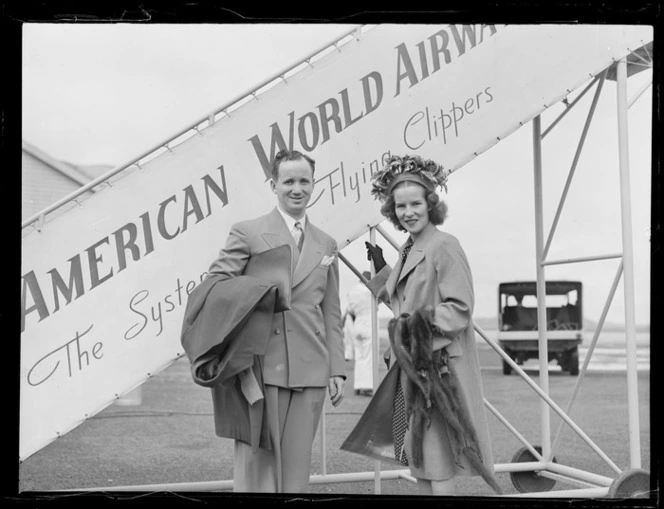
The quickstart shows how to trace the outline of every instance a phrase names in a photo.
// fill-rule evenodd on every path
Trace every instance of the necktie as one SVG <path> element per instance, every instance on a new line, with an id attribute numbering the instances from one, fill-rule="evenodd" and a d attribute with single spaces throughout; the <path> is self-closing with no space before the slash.
<path id="1" fill-rule="evenodd" d="M 293 236 L 297 245 L 300 250 L 302 249 L 303 237 L 303 232 L 301 224 L 298 220 L 294 225 L 293 232 Z"/>
<path id="2" fill-rule="evenodd" d="M 406 260 L 413 245 L 413 241 L 409 238 L 406 244 L 402 253 L 402 261 L 404 265 L 406 261 Z"/>
<path id="3" fill-rule="evenodd" d="M 402 261 L 400 271 L 400 273 L 403 269 L 406 263 L 407 258 L 411 249 L 413 245 L 413 241 L 409 238 L 402 252 L 401 259 Z"/>

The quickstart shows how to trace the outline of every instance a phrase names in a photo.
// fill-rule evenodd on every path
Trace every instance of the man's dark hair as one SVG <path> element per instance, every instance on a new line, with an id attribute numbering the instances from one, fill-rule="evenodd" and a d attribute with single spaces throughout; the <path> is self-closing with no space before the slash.
<path id="1" fill-rule="evenodd" d="M 315 161 L 311 157 L 296 150 L 281 150 L 276 154 L 272 163 L 272 178 L 275 182 L 278 181 L 279 173 L 279 165 L 284 161 L 300 160 L 302 159 L 306 160 L 309 164 L 312 170 L 312 177 L 315 171 Z"/>

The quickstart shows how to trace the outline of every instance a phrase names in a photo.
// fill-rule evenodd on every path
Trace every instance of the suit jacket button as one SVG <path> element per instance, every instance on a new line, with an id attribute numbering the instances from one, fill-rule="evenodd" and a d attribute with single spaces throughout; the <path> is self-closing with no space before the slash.
<path id="1" fill-rule="evenodd" d="M 320 334 L 320 330 L 316 330 L 315 333 L 315 335 L 319 335 Z"/>
<path id="2" fill-rule="evenodd" d="M 279 328 L 278 328 L 274 330 L 274 333 L 278 335 L 281 332 Z"/>
<path id="3" fill-rule="evenodd" d="M 319 307 L 319 304 L 315 304 L 314 307 L 316 309 L 320 308 Z"/>

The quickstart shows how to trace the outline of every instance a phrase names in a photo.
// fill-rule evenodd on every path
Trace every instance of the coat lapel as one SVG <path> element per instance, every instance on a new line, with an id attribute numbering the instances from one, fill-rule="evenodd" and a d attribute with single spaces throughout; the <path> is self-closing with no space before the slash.
<path id="1" fill-rule="evenodd" d="M 276 208 L 267 216 L 266 231 L 262 233 L 262 237 L 270 249 L 285 244 L 289 244 L 292 246 L 293 260 L 293 287 L 302 282 L 306 277 L 321 261 L 325 253 L 325 242 L 320 239 L 315 227 L 307 220 L 305 228 L 303 246 L 300 252 L 291 233 L 288 229 L 285 222 Z"/>
<path id="2" fill-rule="evenodd" d="M 305 279 L 308 274 L 320 263 L 325 253 L 325 243 L 319 237 L 314 227 L 311 225 L 309 220 L 307 220 L 304 235 L 303 246 L 296 264 L 293 277 L 293 288 Z"/>
<path id="3" fill-rule="evenodd" d="M 422 246 L 413 245 L 404 265 L 398 277 L 397 285 L 424 259 L 425 255 Z"/>
<path id="4" fill-rule="evenodd" d="M 406 264 L 402 266 L 402 256 L 404 245 L 399 249 L 399 261 L 395 269 L 397 274 L 394 278 L 390 277 L 386 283 L 386 288 L 391 296 L 395 292 L 399 285 L 419 263 L 423 261 L 425 257 L 425 248 L 428 244 L 431 237 L 437 229 L 435 225 L 429 223 L 424 231 L 418 237 L 415 241 L 406 260 Z M 393 284 L 392 289 L 388 286 L 391 282 Z"/>
<path id="5" fill-rule="evenodd" d="M 267 215 L 266 227 L 266 231 L 262 233 L 262 237 L 268 246 L 268 248 L 272 248 L 287 244 L 291 245 L 292 249 L 292 267 L 295 267 L 298 262 L 299 250 L 291 233 L 289 232 L 285 222 L 276 208 L 274 208 L 272 212 Z"/>

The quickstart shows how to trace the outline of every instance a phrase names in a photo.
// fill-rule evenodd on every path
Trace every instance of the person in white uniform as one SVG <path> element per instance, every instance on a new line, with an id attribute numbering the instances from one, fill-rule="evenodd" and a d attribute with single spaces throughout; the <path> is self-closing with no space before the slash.
<path id="1" fill-rule="evenodd" d="M 344 357 L 346 361 L 351 361 L 354 359 L 353 334 L 354 320 L 352 316 L 346 311 L 342 317 L 343 325 L 343 335 L 344 353 Z"/>
<path id="2" fill-rule="evenodd" d="M 352 287 L 347 296 L 347 313 L 353 321 L 350 329 L 353 347 L 354 367 L 354 386 L 355 394 L 369 396 L 373 395 L 373 377 L 371 316 L 372 296 L 371 292 L 361 281 Z M 371 273 L 367 271 L 362 273 L 366 279 L 371 279 Z"/>

